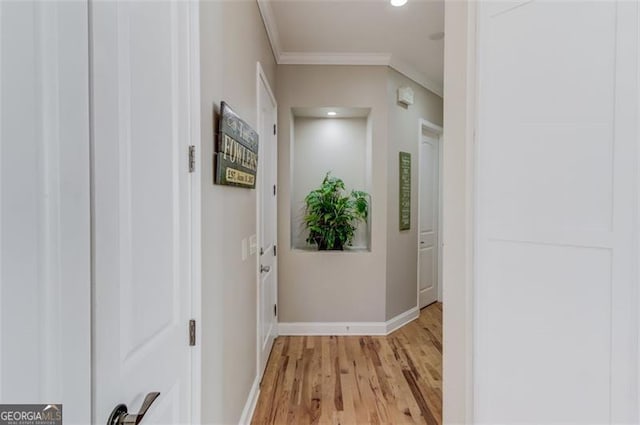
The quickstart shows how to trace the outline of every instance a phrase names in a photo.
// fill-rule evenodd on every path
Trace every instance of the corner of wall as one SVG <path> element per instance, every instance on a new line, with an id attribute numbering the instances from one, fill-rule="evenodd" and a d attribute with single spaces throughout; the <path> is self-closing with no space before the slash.
<path id="1" fill-rule="evenodd" d="M 425 119 L 438 124 L 442 123 L 442 114 L 443 103 L 442 98 L 393 69 L 388 68 L 386 85 L 388 110 L 388 158 L 387 163 L 388 171 L 387 192 L 388 196 L 387 235 L 386 310 L 386 319 L 388 320 L 417 305 L 418 209 L 419 195 L 418 191 L 419 165 L 419 120 Z M 410 153 L 412 158 L 411 181 L 411 229 L 406 231 L 399 231 L 399 183 L 398 156 L 401 151 Z M 405 106 L 397 102 L 397 88 L 409 86 L 414 92 L 414 105 Z"/>

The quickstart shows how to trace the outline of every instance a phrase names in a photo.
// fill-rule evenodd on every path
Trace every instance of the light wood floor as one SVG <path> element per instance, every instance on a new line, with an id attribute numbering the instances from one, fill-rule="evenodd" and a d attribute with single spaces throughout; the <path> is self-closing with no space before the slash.
<path id="1" fill-rule="evenodd" d="M 371 337 L 350 336 L 330 337 L 281 337 L 276 340 L 261 386 L 261 391 L 252 424 L 298 425 L 313 424 L 437 424 L 441 424 L 442 399 L 441 395 L 442 335 L 442 304 L 436 303 L 423 309 L 418 319 L 387 336 Z"/>

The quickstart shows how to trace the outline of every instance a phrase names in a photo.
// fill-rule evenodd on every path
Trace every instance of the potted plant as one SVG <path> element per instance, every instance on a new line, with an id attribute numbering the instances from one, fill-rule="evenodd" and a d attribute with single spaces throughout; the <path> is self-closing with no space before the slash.
<path id="1" fill-rule="evenodd" d="M 309 232 L 306 242 L 317 245 L 319 250 L 343 250 L 346 245 L 350 247 L 359 221 L 367 222 L 369 207 L 369 196 L 366 192 L 354 190 L 348 193 L 342 180 L 327 173 L 320 187 L 310 192 L 305 199 L 306 206 L 304 220 L 304 226 Z"/>

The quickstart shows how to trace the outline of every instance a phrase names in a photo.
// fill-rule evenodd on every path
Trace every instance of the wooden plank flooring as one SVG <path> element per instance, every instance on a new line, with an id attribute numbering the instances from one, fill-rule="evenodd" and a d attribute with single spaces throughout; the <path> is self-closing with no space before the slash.
<path id="1" fill-rule="evenodd" d="M 442 408 L 441 388 L 442 352 L 442 303 L 435 303 L 423 309 L 418 319 L 387 336 L 339 336 L 279 337 L 276 341 L 262 382 L 260 395 L 252 422 L 259 425 L 352 424 L 417 424 L 440 425 Z"/>

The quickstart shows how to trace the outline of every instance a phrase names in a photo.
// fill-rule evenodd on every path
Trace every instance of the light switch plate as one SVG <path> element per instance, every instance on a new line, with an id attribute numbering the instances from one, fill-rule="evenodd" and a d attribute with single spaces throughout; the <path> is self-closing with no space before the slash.
<path id="1" fill-rule="evenodd" d="M 254 255 L 257 251 L 257 237 L 254 233 L 254 235 L 251 235 L 249 239 L 249 247 L 250 255 Z"/>

